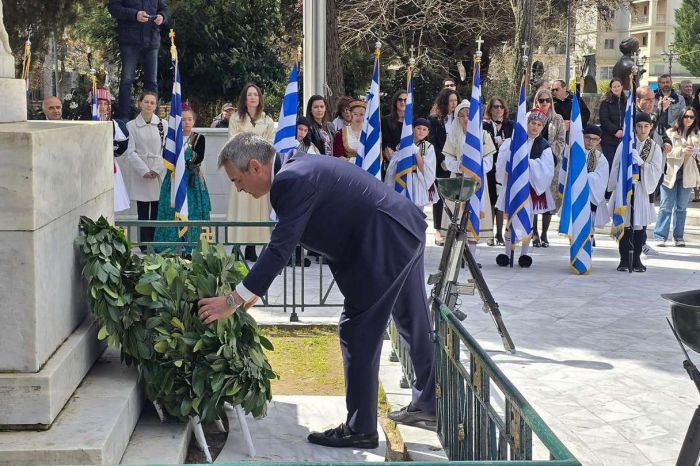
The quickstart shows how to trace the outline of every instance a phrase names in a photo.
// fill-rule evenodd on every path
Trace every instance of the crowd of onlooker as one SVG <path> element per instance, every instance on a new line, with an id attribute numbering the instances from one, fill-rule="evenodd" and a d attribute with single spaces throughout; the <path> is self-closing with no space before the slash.
<path id="1" fill-rule="evenodd" d="M 109 0 L 109 11 L 117 19 L 122 66 L 118 108 L 112 119 L 112 97 L 107 89 L 98 88 L 100 119 L 114 121 L 115 151 L 124 180 L 124 188 L 130 200 L 136 202 L 139 220 L 174 219 L 170 198 L 170 178 L 162 160 L 168 124 L 158 117 L 155 74 L 161 27 L 167 20 L 168 10 L 164 0 L 133 1 L 127 0 Z M 654 196 L 661 201 L 653 239 L 658 247 L 673 239 L 676 246 L 683 246 L 686 209 L 689 202 L 700 200 L 700 177 L 698 173 L 700 90 L 694 91 L 691 81 L 681 81 L 679 93 L 673 89 L 671 75 L 658 77 L 658 91 L 642 85 L 636 89 L 636 114 L 648 114 L 651 124 L 651 138 L 663 152 L 663 173 L 658 180 Z M 447 221 L 443 216 L 443 205 L 436 193 L 435 180 L 458 174 L 469 121 L 469 100 L 461 100 L 454 79 L 446 78 L 428 115 L 413 115 L 413 151 L 416 155 L 417 169 L 413 200 L 421 207 L 432 205 L 436 244 L 442 244 Z M 321 94 L 308 98 L 304 114 L 298 117 L 296 131 L 299 151 L 335 157 L 353 163 L 360 143 L 366 108 L 365 100 L 342 96 L 330 103 Z M 482 222 L 482 235 L 490 245 L 503 245 L 503 213 L 497 208 L 500 186 L 495 176 L 499 149 L 513 134 L 514 122 L 504 99 L 494 96 L 486 102 L 483 118 L 483 155 L 490 158 L 486 165 L 488 217 Z M 538 83 L 528 101 L 528 110 L 536 109 L 545 116 L 540 136 L 547 141 L 555 162 L 552 192 L 556 191 L 575 96 L 562 79 Z M 582 123 L 589 138 L 597 144 L 612 170 L 615 153 L 622 139 L 627 96 L 621 80 L 614 78 L 600 103 L 597 118 L 593 118 L 583 99 L 579 98 Z M 273 143 L 276 123 L 264 112 L 263 90 L 251 83 L 244 87 L 236 104 L 226 102 L 209 126 L 216 128 L 228 128 L 229 139 L 242 132 L 253 132 Z M 209 219 L 210 207 L 206 184 L 200 168 L 204 155 L 205 137 L 192 131 L 198 115 L 186 106 L 183 116 L 189 188 L 190 219 Z M 408 96 L 406 91 L 398 91 L 393 95 L 381 121 L 382 178 L 389 186 L 394 184 L 396 154 L 399 149 Z M 227 218 L 242 221 L 267 221 L 270 215 L 268 198 L 255 199 L 238 193 L 232 187 Z M 533 247 L 547 247 L 550 222 L 560 203 L 556 196 L 551 210 L 538 212 L 533 220 Z M 242 243 L 265 243 L 269 238 L 269 229 L 265 228 L 232 229 L 230 239 Z M 144 71 L 144 91 L 138 100 L 139 114 L 131 120 L 131 90 L 139 61 Z M 177 241 L 176 230 L 143 228 L 141 241 Z M 61 100 L 55 97 L 46 97 L 42 109 L 48 120 L 62 119 Z M 256 260 L 255 246 L 247 246 L 244 256 L 249 260 Z M 645 252 L 653 254 L 653 249 L 645 243 Z M 595 119 L 599 125 L 589 125 Z"/>

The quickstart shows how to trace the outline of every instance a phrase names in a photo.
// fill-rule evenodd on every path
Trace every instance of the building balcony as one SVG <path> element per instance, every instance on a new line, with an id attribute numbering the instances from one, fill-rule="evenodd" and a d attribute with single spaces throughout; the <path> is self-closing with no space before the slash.
<path id="1" fill-rule="evenodd" d="M 640 25 L 647 26 L 649 23 L 649 19 L 648 15 L 642 14 L 638 14 L 636 15 L 632 15 L 630 20 L 630 24 L 633 26 L 642 26 Z"/>
<path id="2" fill-rule="evenodd" d="M 666 15 L 664 14 L 657 14 L 656 17 L 656 24 L 659 25 L 665 25 L 666 23 Z"/>

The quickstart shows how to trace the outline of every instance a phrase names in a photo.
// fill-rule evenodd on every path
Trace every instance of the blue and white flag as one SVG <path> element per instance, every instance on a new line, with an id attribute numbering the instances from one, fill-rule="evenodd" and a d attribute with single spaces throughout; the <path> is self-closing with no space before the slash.
<path id="1" fill-rule="evenodd" d="M 356 165 L 360 167 L 378 179 L 381 179 L 381 145 L 380 122 L 379 65 L 379 56 L 375 60 L 373 78 L 369 92 L 367 96 L 367 109 L 361 135 L 360 143 L 357 150 L 356 161 Z"/>
<path id="2" fill-rule="evenodd" d="M 625 221 L 625 217 L 630 206 L 633 190 L 633 180 L 639 176 L 639 169 L 638 164 L 634 163 L 633 154 L 636 144 L 636 140 L 634 130 L 634 93 L 630 92 L 627 97 L 627 102 L 624 120 L 623 135 L 621 146 L 620 162 L 616 187 L 612 200 L 612 218 L 613 224 L 611 233 L 619 242 L 624 235 Z"/>
<path id="3" fill-rule="evenodd" d="M 187 185 L 188 179 L 186 175 L 185 148 L 183 141 L 182 112 L 182 101 L 180 75 L 178 62 L 176 57 L 173 61 L 174 75 L 170 111 L 168 122 L 168 129 L 163 156 L 166 168 L 170 171 L 171 191 L 170 195 L 171 205 L 175 210 L 175 218 L 179 220 L 188 220 Z M 181 238 L 186 233 L 187 228 L 183 228 L 178 231 Z"/>
<path id="4" fill-rule="evenodd" d="M 298 67 L 296 62 L 289 77 L 288 85 L 286 89 L 274 142 L 275 149 L 282 154 L 286 154 L 296 148 L 299 143 L 296 139 L 296 125 L 299 102 L 299 96 Z"/>
<path id="5" fill-rule="evenodd" d="M 473 85 L 470 101 L 469 114 L 469 121 L 465 139 L 464 152 L 462 156 L 460 169 L 466 177 L 472 178 L 477 183 L 475 191 L 469 201 L 469 214 L 467 228 L 472 238 L 478 241 L 480 230 L 480 220 L 483 216 L 482 209 L 482 201 L 484 189 L 484 184 L 482 124 L 480 70 L 480 65 L 477 61 L 474 66 Z"/>
<path id="6" fill-rule="evenodd" d="M 591 242 L 592 224 L 587 166 L 587 158 L 584 143 L 582 120 L 578 98 L 575 94 L 573 99 L 569 135 L 569 150 L 566 158 L 567 163 L 563 186 L 563 198 L 560 216 L 560 233 L 569 237 L 570 246 L 570 266 L 576 274 L 589 274 L 592 266 L 592 246 Z"/>
<path id="7" fill-rule="evenodd" d="M 510 241 L 513 246 L 522 241 L 529 240 L 532 233 L 532 205 L 530 193 L 529 168 L 529 155 L 527 149 L 527 118 L 525 92 L 525 81 L 524 76 L 521 85 L 517 117 L 510 148 L 511 154 L 506 166 L 507 179 L 505 189 L 505 209 L 504 216 L 507 222 L 506 226 L 510 232 Z"/>
<path id="8" fill-rule="evenodd" d="M 413 90 L 412 77 L 409 77 L 407 89 L 407 94 L 406 107 L 402 129 L 399 149 L 395 155 L 397 159 L 397 163 L 395 179 L 395 190 L 404 195 L 409 199 L 413 200 L 413 175 L 417 170 L 417 163 L 414 151 L 412 118 L 413 120 Z"/>
<path id="9" fill-rule="evenodd" d="M 91 99 L 91 115 L 93 121 L 100 121 L 99 108 L 99 103 L 97 93 L 97 89 L 96 80 L 93 74 L 92 78 L 93 82 L 92 86 Z"/>

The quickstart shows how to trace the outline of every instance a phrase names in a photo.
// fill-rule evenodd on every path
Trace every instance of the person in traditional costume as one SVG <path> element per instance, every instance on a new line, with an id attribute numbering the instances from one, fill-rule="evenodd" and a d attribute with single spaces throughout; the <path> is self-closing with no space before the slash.
<path id="1" fill-rule="evenodd" d="M 553 97 L 551 91 L 547 89 L 542 89 L 536 93 L 533 103 L 533 108 L 537 108 L 543 111 L 548 117 L 542 132 L 542 137 L 548 141 L 555 163 L 555 176 L 551 179 L 552 183 L 550 188 L 554 202 L 550 210 L 542 212 L 542 228 L 538 234 L 538 215 L 535 215 L 533 223 L 533 246 L 547 248 L 549 244 L 547 235 L 552 216 L 560 207 L 562 199 L 558 192 L 558 173 L 562 163 L 563 152 L 565 147 L 565 137 L 566 133 L 563 117 L 555 112 L 553 102 Z"/>
<path id="2" fill-rule="evenodd" d="M 508 119 L 508 109 L 504 100 L 494 95 L 487 104 L 484 114 L 484 119 L 483 128 L 491 138 L 497 150 L 505 140 L 512 137 L 514 126 L 512 121 Z M 496 228 L 494 239 L 486 242 L 491 246 L 503 246 L 504 244 L 502 233 L 503 227 L 503 213 L 496 208 L 496 204 L 499 192 L 502 188 L 496 180 L 495 173 L 495 167 L 497 160 L 498 150 L 494 155 L 494 166 L 487 174 L 490 201 L 495 220 Z"/>
<path id="3" fill-rule="evenodd" d="M 609 178 L 609 166 L 606 157 L 598 148 L 602 138 L 602 132 L 599 126 L 590 124 L 584 128 L 584 144 L 587 157 L 587 176 L 589 188 L 589 196 L 592 215 L 592 222 L 593 228 L 603 228 L 610 220 L 610 215 L 605 197 Z M 594 234 L 592 229 L 592 245 L 595 246 Z"/>
<path id="4" fill-rule="evenodd" d="M 138 220 L 157 220 L 161 185 L 166 172 L 162 155 L 166 137 L 167 124 L 162 121 L 155 113 L 157 106 L 157 95 L 150 91 L 145 91 L 139 98 L 140 113 L 136 118 L 127 123 L 127 129 L 129 133 L 128 147 L 123 156 L 118 159 L 118 163 L 125 162 L 128 167 L 122 166 L 122 170 L 126 177 L 127 188 L 131 199 L 137 202 Z M 140 232 L 140 242 L 152 242 L 154 238 L 155 227 L 141 227 Z M 146 247 L 141 245 L 141 250 L 145 253 Z"/>
<path id="5" fill-rule="evenodd" d="M 645 272 L 646 268 L 641 261 L 642 247 L 646 240 L 646 227 L 656 220 L 655 210 L 648 195 L 653 193 L 663 172 L 661 147 L 651 138 L 652 124 L 651 118 L 648 114 L 639 112 L 635 117 L 636 147 L 632 152 L 634 161 L 639 167 L 639 177 L 633 181 L 634 191 L 631 202 L 633 209 L 627 208 L 624 213 L 624 235 L 618 242 L 620 261 L 617 270 L 622 272 L 629 271 L 630 267 L 636 272 Z M 623 144 L 620 144 L 616 151 L 611 170 L 607 190 L 612 192 L 611 201 L 615 199 Z M 631 247 L 633 251 L 633 263 L 629 264 L 629 253 Z M 630 222 L 630 210 L 633 210 L 633 222 Z"/>
<path id="6" fill-rule="evenodd" d="M 526 150 L 530 159 L 528 165 L 530 188 L 530 202 L 532 206 L 530 221 L 532 221 L 535 214 L 551 211 L 555 204 L 550 187 L 554 175 L 555 163 L 549 143 L 542 135 L 543 130 L 548 120 L 548 115 L 541 109 L 535 108 L 527 115 L 527 135 Z M 497 208 L 506 213 L 506 198 L 505 191 L 508 181 L 507 164 L 511 157 L 511 146 L 512 138 L 505 141 L 500 147 L 496 167 L 496 180 L 502 184 L 504 190 L 497 200 Z M 498 266 L 508 266 L 510 262 L 510 255 L 513 249 L 509 228 L 506 228 L 505 237 L 505 254 L 499 254 L 496 259 Z M 528 254 L 530 236 L 522 239 L 521 253 L 518 262 L 520 267 L 527 268 L 532 265 L 532 258 Z"/>
<path id="7" fill-rule="evenodd" d="M 309 133 L 311 127 L 311 123 L 305 116 L 301 116 L 297 119 L 296 128 L 296 139 L 299 144 L 296 149 L 298 151 L 313 154 L 320 154 L 318 149 L 311 141 Z"/>
<path id="8" fill-rule="evenodd" d="M 184 104 L 182 112 L 183 142 L 186 167 L 184 177 L 187 183 L 188 220 L 210 220 L 211 204 L 208 189 L 201 168 L 205 154 L 205 137 L 193 131 L 196 120 L 196 115 L 189 105 Z M 158 220 L 175 220 L 175 207 L 171 197 L 171 188 L 175 173 L 171 171 L 164 179 L 161 188 L 158 215 Z M 155 236 L 156 242 L 176 242 L 186 240 L 185 236 L 180 238 L 176 227 L 169 228 L 157 228 Z M 191 227 L 190 237 L 195 240 L 200 239 L 201 227 Z M 191 252 L 192 247 L 188 246 L 183 249 L 187 255 Z"/>
<path id="9" fill-rule="evenodd" d="M 237 114 L 230 120 L 228 134 L 229 140 L 243 132 L 252 132 L 262 137 L 268 142 L 273 143 L 275 136 L 275 123 L 264 111 L 264 97 L 260 88 L 252 83 L 244 87 L 239 97 L 237 108 Z M 271 206 L 267 194 L 257 199 L 238 193 L 232 184 L 230 191 L 227 220 L 231 221 L 244 222 L 255 222 L 270 221 Z M 251 227 L 237 228 L 233 227 L 228 230 L 229 241 L 236 243 L 268 243 L 270 236 L 270 227 Z M 255 263 L 257 259 L 255 245 L 250 244 L 244 247 L 244 259 Z"/>
<path id="10" fill-rule="evenodd" d="M 333 150 L 334 138 L 336 131 L 334 124 L 328 120 L 328 106 L 324 97 L 320 95 L 314 95 L 309 98 L 305 115 L 311 123 L 310 133 L 311 141 L 319 150 L 322 155 L 333 155 Z"/>
<path id="11" fill-rule="evenodd" d="M 455 108 L 454 115 L 455 124 L 452 125 L 443 148 L 443 167 L 454 177 L 461 172 L 460 168 L 465 145 L 465 140 L 469 122 L 470 100 L 464 100 Z M 481 201 L 481 211 L 483 215 L 480 224 L 479 237 L 493 237 L 493 226 L 487 177 L 484 175 L 484 188 Z M 483 170 L 485 175 L 493 166 L 493 156 L 496 152 L 496 148 L 488 134 L 482 130 L 482 142 Z M 478 238 L 470 235 L 469 244 L 474 253 Z M 447 229 L 449 225 L 449 219 L 443 217 L 442 229 Z"/>
<path id="12" fill-rule="evenodd" d="M 355 100 L 350 104 L 350 108 L 352 119 L 350 125 L 346 126 L 335 134 L 333 146 L 333 154 L 334 156 L 354 163 L 360 143 L 360 141 L 366 108 L 366 102 L 359 100 Z"/>
<path id="13" fill-rule="evenodd" d="M 119 119 L 112 119 L 112 105 L 113 97 L 110 91 L 103 87 L 96 87 L 96 95 L 98 102 L 98 112 L 100 121 L 111 121 L 113 125 L 113 155 L 115 159 L 113 163 L 114 171 L 114 212 L 120 212 L 129 209 L 131 204 L 129 196 L 120 166 L 117 164 L 116 159 L 125 153 L 128 147 L 129 133 L 126 123 Z M 91 90 L 87 99 L 91 102 L 93 97 Z"/>
<path id="14" fill-rule="evenodd" d="M 433 145 L 428 141 L 428 137 L 430 128 L 430 124 L 428 120 L 424 118 L 418 118 L 413 123 L 413 152 L 416 158 L 416 162 L 417 170 L 412 174 L 412 187 L 411 198 L 416 205 L 421 208 L 434 203 L 439 199 L 435 186 L 436 159 Z M 387 167 L 386 177 L 384 183 L 393 188 L 395 187 L 395 182 L 396 170 L 398 159 L 395 152 Z"/>

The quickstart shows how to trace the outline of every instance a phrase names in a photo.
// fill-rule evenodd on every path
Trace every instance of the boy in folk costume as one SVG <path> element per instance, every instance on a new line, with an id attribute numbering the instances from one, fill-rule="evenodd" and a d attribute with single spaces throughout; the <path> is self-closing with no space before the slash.
<path id="1" fill-rule="evenodd" d="M 633 225 L 630 225 L 630 210 L 629 203 L 624 212 L 624 232 L 622 237 L 618 239 L 620 261 L 617 271 L 629 271 L 630 267 L 636 272 L 645 272 L 646 268 L 641 262 L 642 247 L 646 241 L 646 228 L 649 224 L 654 222 L 656 217 L 654 207 L 649 200 L 649 195 L 653 193 L 662 175 L 662 152 L 660 147 L 650 136 L 652 125 L 651 117 L 647 113 L 638 112 L 635 118 L 636 148 L 632 150 L 633 163 L 639 166 L 639 176 L 633 179 L 634 191 L 631 202 L 633 206 Z M 615 199 L 623 144 L 620 144 L 616 151 L 611 170 L 607 189 L 612 193 L 611 202 Z M 633 264 L 629 263 L 629 249 L 633 247 Z"/>
<path id="2" fill-rule="evenodd" d="M 584 143 L 587 159 L 586 167 L 587 165 L 588 180 L 593 227 L 601 228 L 607 224 L 610 220 L 610 215 L 605 198 L 605 193 L 607 188 L 609 177 L 609 165 L 607 160 L 602 152 L 598 148 L 601 141 L 602 131 L 597 125 L 588 124 L 584 130 Z M 595 240 L 592 238 L 592 245 L 595 246 Z M 593 238 L 593 231 L 591 235 Z"/>
<path id="3" fill-rule="evenodd" d="M 548 118 L 546 113 L 538 109 L 534 109 L 527 115 L 527 136 L 526 149 L 529 159 L 528 167 L 530 190 L 530 202 L 533 209 L 529 212 L 531 226 L 534 214 L 547 212 L 553 209 L 555 204 L 550 188 L 555 168 L 553 154 L 548 142 L 541 134 Z M 505 188 L 508 182 L 507 164 L 511 157 L 511 149 L 512 138 L 508 138 L 500 147 L 496 167 L 496 180 Z M 526 268 L 532 266 L 532 258 L 527 254 L 532 232 L 530 229 L 527 237 L 522 240 L 521 254 L 518 260 L 520 267 Z M 506 253 L 497 255 L 497 265 L 507 267 L 510 263 L 510 255 L 513 248 L 509 227 L 506 230 Z M 504 190 L 498 198 L 496 208 L 504 212 L 508 212 L 506 208 L 506 194 Z"/>

